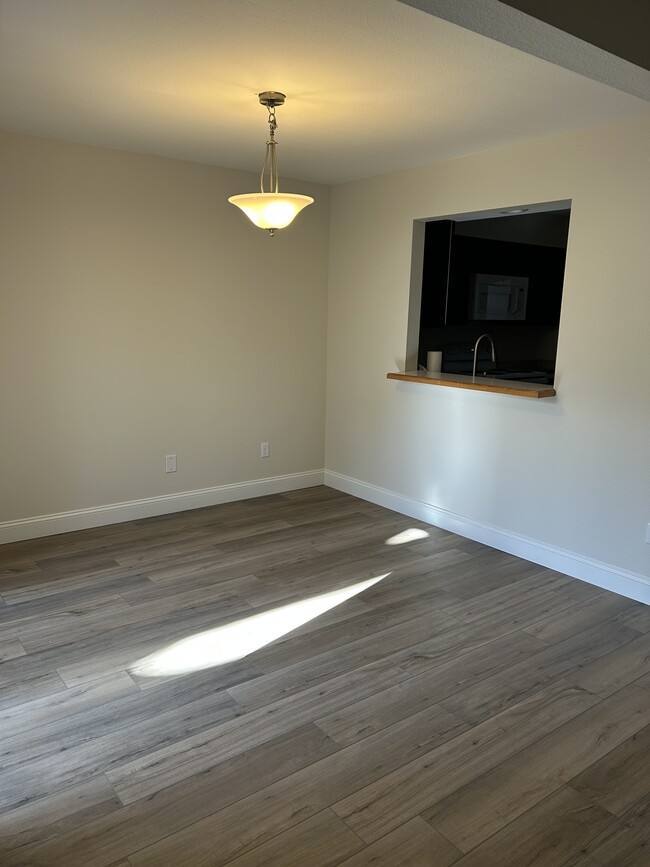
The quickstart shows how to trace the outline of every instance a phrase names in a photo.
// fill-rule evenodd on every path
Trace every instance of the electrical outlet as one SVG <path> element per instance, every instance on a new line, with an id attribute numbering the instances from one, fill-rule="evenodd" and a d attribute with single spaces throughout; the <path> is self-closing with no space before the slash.
<path id="1" fill-rule="evenodd" d="M 270 447 L 269 442 L 262 442 L 260 445 L 260 458 L 268 458 L 270 455 Z"/>
<path id="2" fill-rule="evenodd" d="M 177 457 L 175 453 L 170 455 L 166 455 L 165 462 L 165 473 L 172 473 L 177 471 Z"/>
<path id="3" fill-rule="evenodd" d="M 645 542 L 650 545 L 650 523 L 648 523 L 646 530 Z"/>

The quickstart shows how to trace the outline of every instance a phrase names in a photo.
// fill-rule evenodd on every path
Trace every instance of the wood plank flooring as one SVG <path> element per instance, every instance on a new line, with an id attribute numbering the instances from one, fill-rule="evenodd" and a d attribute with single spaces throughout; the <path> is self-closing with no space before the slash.
<path id="1" fill-rule="evenodd" d="M 327 488 L 322 487 L 3 546 L 0 550 L 0 864 L 4 867 L 335 867 L 540 867 L 650 865 L 650 608 Z M 136 663 L 184 640 L 233 623 L 381 575 L 386 578 L 245 657 L 209 666 L 207 643 L 187 657 L 185 673 L 147 676 Z M 419 538 L 397 539 L 408 528 L 424 531 Z"/>

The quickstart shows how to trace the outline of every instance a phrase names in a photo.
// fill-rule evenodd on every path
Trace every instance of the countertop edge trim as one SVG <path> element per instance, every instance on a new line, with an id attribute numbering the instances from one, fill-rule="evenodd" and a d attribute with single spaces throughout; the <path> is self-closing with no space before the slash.
<path id="1" fill-rule="evenodd" d="M 438 378 L 436 376 L 405 373 L 394 373 L 388 372 L 387 379 L 445 387 L 457 388 L 504 394 L 536 399 L 552 397 L 556 396 L 556 390 L 551 386 L 540 385 L 535 388 L 533 383 L 529 388 L 524 389 L 518 386 L 515 381 L 507 380 L 501 380 L 502 384 L 497 385 L 483 382 L 478 382 L 472 377 L 451 380 Z"/>

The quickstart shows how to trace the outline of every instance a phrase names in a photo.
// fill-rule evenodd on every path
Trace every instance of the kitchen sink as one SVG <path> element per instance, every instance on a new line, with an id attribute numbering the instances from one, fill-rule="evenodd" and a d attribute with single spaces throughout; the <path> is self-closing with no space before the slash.
<path id="1" fill-rule="evenodd" d="M 548 371 L 540 370 L 522 370 L 502 368 L 493 368 L 493 369 L 482 371 L 477 371 L 476 375 L 477 379 L 482 377 L 507 380 L 531 382 L 549 384 L 552 380 L 552 375 Z M 455 373 L 472 376 L 472 368 L 453 371 Z"/>
<path id="2" fill-rule="evenodd" d="M 549 376 L 548 372 L 541 370 L 529 370 L 525 371 L 509 369 L 501 369 L 495 368 L 495 369 L 484 371 L 480 373 L 477 372 L 477 376 L 483 376 L 487 378 L 492 378 L 532 382 L 540 382 L 545 383 L 549 382 Z"/>

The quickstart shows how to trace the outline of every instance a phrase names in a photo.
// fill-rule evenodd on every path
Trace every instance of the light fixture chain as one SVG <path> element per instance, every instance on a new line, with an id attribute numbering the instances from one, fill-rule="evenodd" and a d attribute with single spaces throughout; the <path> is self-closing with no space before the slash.
<path id="1" fill-rule="evenodd" d="M 275 105 L 270 104 L 266 107 L 268 108 L 269 120 L 270 136 L 273 140 L 275 131 L 277 128 L 277 124 L 275 112 Z"/>
<path id="2" fill-rule="evenodd" d="M 260 188 L 262 193 L 266 192 L 264 188 L 264 184 L 265 176 L 268 171 L 269 181 L 268 192 L 278 194 L 279 182 L 275 139 L 274 135 L 277 128 L 277 123 L 275 113 L 275 105 L 271 103 L 267 106 L 269 117 L 269 139 L 266 145 L 266 152 L 261 174 L 260 183 Z"/>

